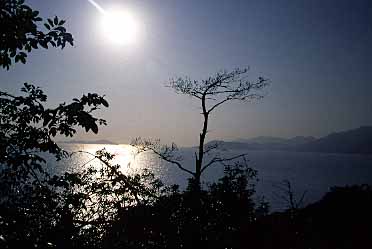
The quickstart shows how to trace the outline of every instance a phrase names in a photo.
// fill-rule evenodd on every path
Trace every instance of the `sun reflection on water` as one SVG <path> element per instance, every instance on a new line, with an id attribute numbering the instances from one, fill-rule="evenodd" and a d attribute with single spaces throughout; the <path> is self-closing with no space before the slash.
<path id="1" fill-rule="evenodd" d="M 70 152 L 74 152 L 70 158 L 71 162 L 70 167 L 71 170 L 78 170 L 86 165 L 90 165 L 99 167 L 101 163 L 99 159 L 95 159 L 93 155 L 98 151 L 104 149 L 108 152 L 112 154 L 114 157 L 110 164 L 116 165 L 117 164 L 121 165 L 121 170 L 125 173 L 129 173 L 130 169 L 134 167 L 136 159 L 136 149 L 132 146 L 124 144 L 122 145 L 96 144 L 76 144 L 70 145 L 70 144 L 64 147 Z"/>
<path id="2" fill-rule="evenodd" d="M 161 174 L 165 172 L 159 172 L 161 162 L 156 156 L 148 152 L 138 154 L 136 148 L 127 144 L 114 145 L 106 144 L 64 144 L 62 147 L 70 153 L 73 152 L 72 156 L 57 164 L 59 165 L 57 172 L 62 172 L 66 170 L 71 171 L 78 171 L 86 166 L 93 166 L 100 168 L 101 161 L 93 156 L 98 151 L 103 149 L 115 156 L 111 162 L 112 165 L 119 165 L 122 172 L 126 174 L 137 173 L 145 168 L 150 169 L 154 172 Z M 165 171 L 163 167 L 161 171 Z"/>

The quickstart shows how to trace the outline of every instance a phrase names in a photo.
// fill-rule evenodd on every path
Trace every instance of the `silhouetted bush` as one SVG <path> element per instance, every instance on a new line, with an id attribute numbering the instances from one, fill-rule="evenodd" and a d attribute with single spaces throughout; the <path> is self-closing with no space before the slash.
<path id="1" fill-rule="evenodd" d="M 253 248 L 297 248 L 301 249 L 308 248 L 340 248 L 344 249 L 349 248 L 368 248 L 372 243 L 372 237 L 370 236 L 372 229 L 372 188 L 368 185 L 354 185 L 356 186 L 335 187 L 319 201 L 297 211 L 295 217 L 291 210 L 284 212 L 271 214 L 258 220 L 253 229 L 250 231 L 254 239 L 249 242 L 256 246 Z"/>
<path id="2" fill-rule="evenodd" d="M 225 167 L 225 175 L 217 182 L 212 184 L 202 191 L 194 191 L 191 187 L 182 192 L 175 186 L 171 188 L 155 202 L 150 205 L 138 205 L 127 210 L 123 210 L 114 222 L 111 230 L 107 236 L 105 244 L 109 247 L 142 248 L 217 248 L 236 247 L 241 241 L 240 233 L 242 228 L 255 220 L 255 210 L 252 198 L 254 193 L 253 182 L 256 172 L 242 164 L 237 164 Z M 189 183 L 192 186 L 192 178 Z"/>

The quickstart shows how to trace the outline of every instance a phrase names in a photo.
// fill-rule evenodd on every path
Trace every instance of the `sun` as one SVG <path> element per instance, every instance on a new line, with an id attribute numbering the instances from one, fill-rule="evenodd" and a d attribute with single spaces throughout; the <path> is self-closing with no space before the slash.
<path id="1" fill-rule="evenodd" d="M 123 45 L 129 45 L 135 43 L 138 35 L 138 23 L 135 17 L 132 13 L 128 11 L 118 10 L 108 10 L 103 14 L 101 23 L 104 34 L 107 39 L 116 44 Z"/>

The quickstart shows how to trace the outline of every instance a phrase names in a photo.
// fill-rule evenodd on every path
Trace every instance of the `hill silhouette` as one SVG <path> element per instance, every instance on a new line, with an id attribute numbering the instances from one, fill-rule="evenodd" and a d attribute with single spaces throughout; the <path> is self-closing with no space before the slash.
<path id="1" fill-rule="evenodd" d="M 243 150 L 282 150 L 287 151 L 310 152 L 337 153 L 349 153 L 372 154 L 372 126 L 363 126 L 359 128 L 330 134 L 324 137 L 318 139 L 313 137 L 298 136 L 291 138 L 283 138 L 264 136 L 257 137 L 249 139 L 239 139 L 235 141 L 212 141 L 208 144 L 213 144 L 217 143 L 222 149 Z"/>
<path id="2" fill-rule="evenodd" d="M 318 152 L 337 153 L 353 153 L 368 154 L 372 154 L 372 126 L 364 126 L 359 128 L 351 130 L 341 132 L 333 133 L 325 137 L 306 143 L 302 145 L 297 148 L 298 151 Z"/>

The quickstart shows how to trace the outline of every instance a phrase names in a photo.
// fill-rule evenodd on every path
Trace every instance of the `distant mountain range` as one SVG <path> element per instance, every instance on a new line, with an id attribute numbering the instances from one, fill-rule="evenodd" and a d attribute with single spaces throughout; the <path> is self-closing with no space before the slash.
<path id="1" fill-rule="evenodd" d="M 78 144 L 108 144 L 115 145 L 118 143 L 111 142 L 113 141 L 105 140 L 95 140 L 91 141 L 83 140 L 74 140 L 72 141 L 61 141 L 61 143 Z"/>
<path id="2" fill-rule="evenodd" d="M 302 151 L 320 152 L 337 153 L 351 153 L 372 154 L 372 126 L 365 126 L 357 129 L 335 133 L 333 133 L 325 137 L 317 139 L 308 143 L 306 143 L 298 147 L 297 150 Z"/>
<path id="3" fill-rule="evenodd" d="M 260 136 L 255 138 L 247 139 L 239 139 L 235 141 L 237 142 L 244 143 L 261 145 L 270 146 L 284 146 L 282 145 L 289 146 L 295 146 L 303 144 L 317 140 L 315 139 L 317 138 L 310 136 L 307 137 L 303 136 L 298 136 L 291 138 L 287 139 L 287 138 L 272 137 L 268 136 Z"/>
<path id="4" fill-rule="evenodd" d="M 270 137 L 262 136 L 249 139 L 239 139 L 235 141 L 225 142 L 227 141 L 212 141 L 208 143 L 218 143 L 221 148 L 244 150 L 283 150 L 288 151 L 311 152 L 338 153 L 349 153 L 372 154 L 372 126 L 364 126 L 359 128 L 342 132 L 332 133 L 330 135 L 320 138 L 299 136 L 287 139 L 286 138 Z"/>

